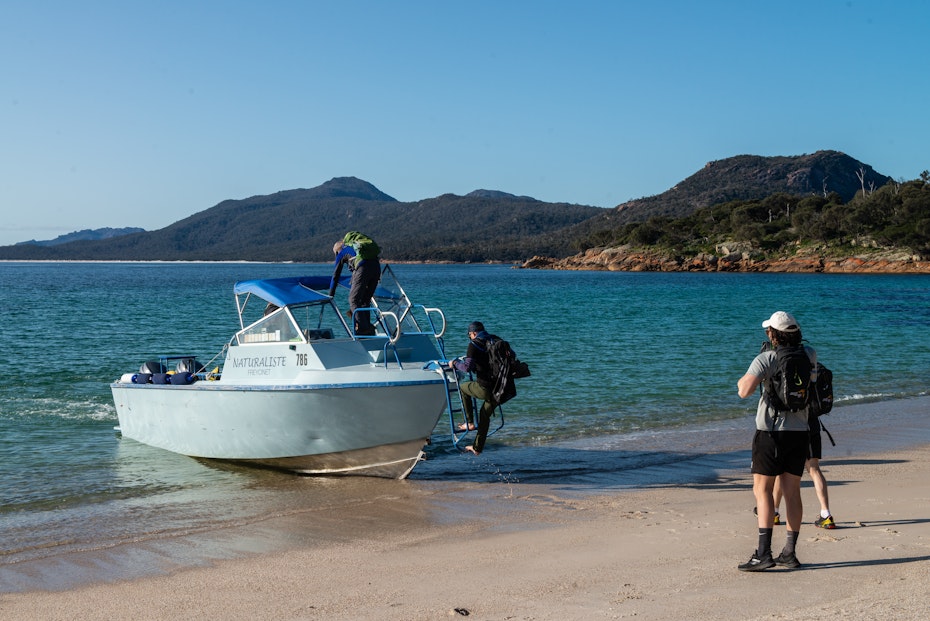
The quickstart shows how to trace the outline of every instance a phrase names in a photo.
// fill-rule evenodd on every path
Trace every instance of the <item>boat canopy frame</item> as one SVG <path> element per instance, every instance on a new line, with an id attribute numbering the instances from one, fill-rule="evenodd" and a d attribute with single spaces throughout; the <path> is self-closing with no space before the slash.
<path id="1" fill-rule="evenodd" d="M 340 312 L 333 296 L 325 293 L 334 289 L 333 285 L 351 289 L 351 275 L 334 277 L 318 276 L 305 276 L 250 280 L 235 282 L 234 289 L 241 333 L 263 322 L 276 313 L 286 314 L 294 328 L 310 340 L 294 313 L 300 307 L 321 307 L 321 318 L 326 305 L 331 305 L 341 325 L 351 338 L 385 338 L 381 336 L 368 337 L 355 334 Z M 372 307 L 354 309 L 356 313 L 360 311 L 372 311 L 375 315 L 375 322 L 379 324 L 391 343 L 395 343 L 403 333 L 425 333 L 434 336 L 444 356 L 443 336 L 448 325 L 441 309 L 413 303 L 399 283 L 390 265 L 384 265 L 380 280 L 372 297 Z M 263 317 L 246 325 L 245 312 L 253 296 L 266 302 Z"/>
<path id="2" fill-rule="evenodd" d="M 294 314 L 304 308 L 310 314 L 314 308 L 319 308 L 319 324 L 328 308 L 331 315 L 337 319 L 345 337 L 351 337 L 351 331 L 335 304 L 332 297 L 321 293 L 314 288 L 322 282 L 323 278 L 302 276 L 270 279 L 239 281 L 234 286 L 240 329 L 232 339 L 238 343 L 264 342 L 263 334 L 274 335 L 267 337 L 269 341 L 290 340 L 312 340 L 316 338 L 335 338 L 331 327 L 302 328 L 302 323 Z M 260 318 L 246 325 L 245 312 L 253 296 L 267 303 Z"/>

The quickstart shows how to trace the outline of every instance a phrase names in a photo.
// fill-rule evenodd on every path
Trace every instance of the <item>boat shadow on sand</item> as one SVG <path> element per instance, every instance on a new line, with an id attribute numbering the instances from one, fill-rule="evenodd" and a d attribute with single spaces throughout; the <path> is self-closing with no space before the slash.
<path id="1" fill-rule="evenodd" d="M 435 480 L 490 483 L 497 482 L 550 485 L 576 489 L 626 489 L 672 485 L 714 485 L 729 486 L 740 483 L 743 478 L 741 471 L 748 471 L 750 452 L 745 450 L 725 453 L 702 453 L 665 451 L 599 450 L 558 447 L 520 447 L 494 446 L 477 456 L 434 445 L 427 452 L 427 458 L 414 469 L 409 478 L 413 480 Z"/>
<path id="2" fill-rule="evenodd" d="M 752 480 L 749 474 L 751 452 L 747 450 L 718 452 L 656 451 L 584 449 L 550 446 L 528 447 L 494 446 L 477 457 L 440 444 L 428 448 L 426 458 L 411 472 L 410 480 L 489 483 L 496 482 L 548 485 L 580 491 L 690 486 L 708 489 L 737 487 L 751 490 Z M 855 464 L 859 465 L 897 463 L 903 460 L 864 459 L 831 460 L 830 465 Z M 840 486 L 849 482 L 831 479 L 830 486 Z M 812 486 L 806 476 L 801 485 Z"/>

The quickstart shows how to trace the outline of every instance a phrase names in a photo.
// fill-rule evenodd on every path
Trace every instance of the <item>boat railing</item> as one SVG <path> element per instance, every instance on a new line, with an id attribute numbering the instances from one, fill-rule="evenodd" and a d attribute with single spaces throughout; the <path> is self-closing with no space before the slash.
<path id="1" fill-rule="evenodd" d="M 417 304 L 412 306 L 422 310 L 429 325 L 432 333 L 437 339 L 442 337 L 446 331 L 447 323 L 443 312 L 441 309 Z M 434 315 L 438 315 L 438 317 L 441 321 L 441 326 L 439 330 L 436 329 L 436 323 L 433 318 Z"/>
<path id="2" fill-rule="evenodd" d="M 399 368 L 403 368 L 400 355 L 396 345 L 402 334 L 402 327 L 401 322 L 397 314 L 391 311 L 383 311 L 375 307 L 370 307 L 366 308 L 356 308 L 353 314 L 352 328 L 353 338 L 360 339 L 385 339 L 382 358 L 385 369 L 388 365 L 388 350 L 392 353 L 393 357 Z M 377 318 L 375 322 L 380 324 L 386 335 L 359 335 L 354 332 L 354 325 L 356 324 L 355 315 L 362 311 L 374 312 Z M 393 330 L 391 323 L 393 321 Z"/>
<path id="3" fill-rule="evenodd" d="M 445 357 L 445 353 L 443 336 L 447 327 L 446 319 L 442 310 L 438 308 L 429 307 L 419 304 L 415 304 L 410 306 L 405 312 L 404 317 L 409 319 L 416 327 L 420 331 L 432 335 L 435 339 L 443 357 Z M 423 331 L 413 312 L 415 310 L 422 311 L 423 319 L 428 326 L 428 331 Z"/>
<path id="4" fill-rule="evenodd" d="M 356 339 L 384 339 L 386 334 L 390 341 L 395 343 L 400 334 L 400 323 L 396 314 L 390 311 L 383 311 L 376 307 L 361 307 L 354 309 L 350 328 L 351 336 Z M 380 324 L 385 334 L 376 334 L 366 335 L 355 333 L 356 317 L 361 312 L 369 312 L 374 314 L 374 320 L 370 323 L 373 325 Z M 384 320 L 385 317 L 390 317 L 394 319 L 395 329 L 395 335 L 391 336 L 392 331 L 390 327 Z"/>
<path id="5" fill-rule="evenodd" d="M 393 345 L 398 341 L 402 333 L 402 327 L 399 318 L 394 312 L 388 311 L 379 311 L 379 319 L 382 323 L 388 333 L 389 343 Z M 389 324 L 384 319 L 393 319 L 394 325 L 394 330 L 392 335 Z"/>
<path id="6" fill-rule="evenodd" d="M 355 322 L 355 316 L 362 311 L 375 313 L 376 319 L 373 323 L 379 323 L 392 342 L 396 342 L 400 337 L 403 331 L 404 319 L 407 315 L 401 317 L 393 311 L 383 310 L 376 307 L 366 307 L 362 308 L 356 308 L 353 314 L 353 326 Z M 442 337 L 446 329 L 446 321 L 443 312 L 437 308 L 429 308 L 422 305 L 416 305 L 412 308 L 418 308 L 422 310 L 429 325 L 429 332 L 424 332 L 438 339 Z M 415 327 L 413 332 L 424 333 L 415 319 L 408 327 Z M 436 328 L 437 322 L 432 318 L 438 314 L 440 329 Z M 363 335 L 355 334 L 353 328 L 353 336 L 359 338 L 367 338 Z M 391 325 L 384 321 L 386 319 L 391 319 Z"/>

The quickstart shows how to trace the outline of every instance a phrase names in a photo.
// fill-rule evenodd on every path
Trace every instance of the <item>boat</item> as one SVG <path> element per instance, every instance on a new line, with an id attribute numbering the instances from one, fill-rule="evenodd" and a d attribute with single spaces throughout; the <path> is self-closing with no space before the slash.
<path id="1" fill-rule="evenodd" d="M 239 328 L 218 354 L 204 364 L 195 354 L 161 355 L 140 365 L 139 372 L 125 373 L 111 385 L 121 437 L 195 458 L 284 470 L 309 475 L 362 475 L 404 479 L 423 457 L 423 450 L 455 387 L 455 374 L 448 371 L 442 342 L 447 324 L 442 310 L 412 303 L 391 269 L 385 265 L 369 311 L 376 328 L 374 336 L 356 335 L 338 306 L 330 286 L 334 276 L 301 276 L 235 282 L 234 289 Z M 337 277 L 339 286 L 349 288 L 349 277 Z"/>

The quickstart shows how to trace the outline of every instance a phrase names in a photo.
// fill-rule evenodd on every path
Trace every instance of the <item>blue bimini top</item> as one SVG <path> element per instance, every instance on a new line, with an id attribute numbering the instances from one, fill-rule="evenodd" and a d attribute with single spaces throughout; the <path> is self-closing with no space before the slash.
<path id="1" fill-rule="evenodd" d="M 314 287 L 319 285 L 322 279 L 315 277 L 289 277 L 285 278 L 265 279 L 241 281 L 235 283 L 234 290 L 235 295 L 247 294 L 253 294 L 266 301 L 280 307 L 302 304 L 318 304 L 330 301 L 330 297 L 315 290 Z M 325 278 L 327 287 L 329 283 L 329 278 Z"/>

